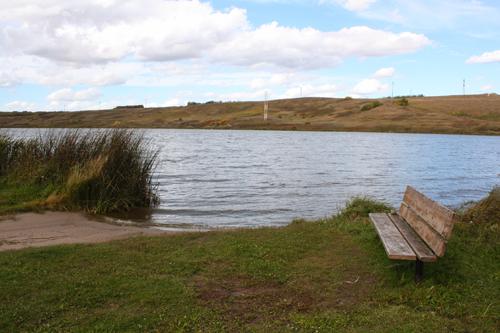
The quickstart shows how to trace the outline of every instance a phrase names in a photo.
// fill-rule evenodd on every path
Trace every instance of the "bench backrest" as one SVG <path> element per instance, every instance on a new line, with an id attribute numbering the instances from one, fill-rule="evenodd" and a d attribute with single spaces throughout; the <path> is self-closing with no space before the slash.
<path id="1" fill-rule="evenodd" d="M 450 236 L 456 220 L 456 214 L 452 211 L 424 195 L 408 185 L 399 212 L 408 223 L 412 227 L 434 252 L 437 256 L 442 257 L 445 252 L 447 244 L 447 240 Z"/>

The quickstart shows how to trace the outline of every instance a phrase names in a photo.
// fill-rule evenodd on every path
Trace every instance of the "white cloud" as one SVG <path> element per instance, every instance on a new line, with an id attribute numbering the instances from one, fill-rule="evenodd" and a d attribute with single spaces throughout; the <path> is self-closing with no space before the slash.
<path id="1" fill-rule="evenodd" d="M 481 1 L 473 0 L 471 0 L 471 3 L 476 5 L 480 5 L 483 3 Z"/>
<path id="2" fill-rule="evenodd" d="M 121 85 L 126 83 L 125 77 L 117 75 L 112 73 L 108 73 L 98 74 L 94 76 L 92 75 L 85 74 L 81 77 L 77 77 L 77 73 L 66 73 L 62 72 L 57 75 L 53 76 L 46 75 L 41 78 L 38 82 L 39 84 L 52 87 L 63 86 L 83 85 L 102 86 L 112 86 Z"/>
<path id="3" fill-rule="evenodd" d="M 395 70 L 393 67 L 388 67 L 390 68 L 383 68 L 377 71 L 377 72 L 370 76 L 370 78 L 376 79 L 377 78 L 386 78 L 391 76 L 394 74 Z"/>
<path id="4" fill-rule="evenodd" d="M 8 88 L 17 86 L 21 84 L 22 80 L 14 73 L 11 74 L 0 71 L 0 87 L 4 88 Z"/>
<path id="5" fill-rule="evenodd" d="M 277 22 L 263 25 L 256 30 L 243 32 L 227 43 L 219 43 L 210 55 L 212 62 L 227 63 L 239 66 L 273 66 L 290 69 L 311 70 L 325 68 L 333 68 L 341 64 L 343 59 L 353 57 L 361 57 L 365 58 L 401 54 L 413 53 L 432 43 L 425 35 L 406 32 L 395 34 L 391 32 L 380 30 L 376 30 L 363 26 L 341 29 L 340 31 L 324 32 L 311 28 L 298 29 L 278 26 Z"/>
<path id="6" fill-rule="evenodd" d="M 162 104 L 163 107 L 180 106 L 185 106 L 187 105 L 187 101 L 183 100 L 180 100 L 176 98 L 173 98 L 166 101 L 166 102 Z"/>
<path id="7" fill-rule="evenodd" d="M 133 76 L 147 70 L 144 69 L 139 71 L 131 66 L 127 66 L 127 63 L 118 63 L 114 64 L 109 64 L 105 67 L 97 66 L 91 66 L 86 68 L 72 69 L 65 69 L 53 66 L 38 69 L 36 76 L 39 77 L 37 84 L 51 87 L 70 86 L 76 85 L 91 86 L 113 86 L 122 85 L 127 82 L 126 76 Z"/>
<path id="8" fill-rule="evenodd" d="M 201 59 L 210 63 L 220 63 L 239 66 L 271 66 L 295 69 L 306 69 L 332 68 L 341 64 L 343 59 L 350 57 L 375 57 L 415 52 L 432 43 L 424 35 L 405 32 L 397 34 L 361 26 L 337 31 L 324 32 L 311 28 L 298 29 L 280 26 L 275 22 L 254 28 L 248 22 L 245 9 L 233 8 L 225 12 L 215 11 L 208 2 L 147 0 L 136 2 L 124 0 L 109 1 L 105 6 L 96 1 L 81 2 L 71 1 L 64 2 L 54 0 L 46 2 L 20 1 L 0 5 L 0 43 L 3 49 L 10 54 L 32 55 L 53 61 L 73 71 L 91 65 L 100 65 L 121 60 L 131 55 L 144 62 L 156 61 L 165 62 Z M 170 75 L 187 71 L 182 65 L 165 64 L 155 69 Z M 343 4 L 351 8 L 364 8 L 374 0 L 348 0 Z M 121 76 L 110 77 L 99 80 L 93 86 L 124 83 Z M 55 86 L 50 76 L 45 76 L 40 83 Z"/>
<path id="9" fill-rule="evenodd" d="M 349 10 L 354 11 L 360 11 L 369 9 L 370 5 L 378 0 L 334 0 L 335 2 L 339 4 L 343 7 Z M 319 2 L 321 3 L 324 2 L 323 0 Z"/>
<path id="10" fill-rule="evenodd" d="M 389 84 L 382 84 L 379 80 L 373 79 L 364 79 L 354 87 L 352 88 L 350 92 L 354 94 L 363 95 L 365 95 L 377 93 L 381 93 L 385 92 L 389 90 Z"/>
<path id="11" fill-rule="evenodd" d="M 482 76 L 480 76 L 476 78 L 475 81 L 479 81 L 485 78 Z"/>
<path id="12" fill-rule="evenodd" d="M 494 87 L 491 85 L 486 85 L 484 86 L 479 89 L 481 92 L 492 91 Z"/>
<path id="13" fill-rule="evenodd" d="M 60 67 L 48 60 L 32 56 L 14 54 L 2 57 L 3 53 L 0 57 L 0 72 L 9 73 L 10 79 L 4 81 L 11 82 L 16 82 L 43 85 L 53 87 L 68 87 L 73 85 L 92 86 L 105 86 L 126 84 L 126 77 L 131 77 L 145 73 L 150 73 L 151 71 L 145 64 L 137 62 L 127 62 L 111 63 L 104 66 L 100 65 L 92 65 L 81 68 L 64 68 Z"/>
<path id="14" fill-rule="evenodd" d="M 268 95 L 268 99 L 274 99 L 278 96 L 277 95 L 273 90 L 262 90 L 255 92 L 251 93 L 245 92 L 236 92 L 219 95 L 216 100 L 229 101 L 238 101 L 259 100 L 264 100 L 266 91 L 267 91 Z"/>
<path id="15" fill-rule="evenodd" d="M 490 52 L 486 52 L 479 56 L 471 56 L 466 62 L 467 64 L 474 63 L 485 63 L 500 62 L 500 49 L 496 51 Z"/>
<path id="16" fill-rule="evenodd" d="M 368 9 L 370 5 L 376 1 L 377 0 L 349 0 L 347 1 L 343 1 L 344 3 L 343 5 L 346 9 L 355 11 L 364 10 Z"/>
<path id="17" fill-rule="evenodd" d="M 336 93 L 340 91 L 348 89 L 342 84 L 335 85 L 327 84 L 319 86 L 313 86 L 309 84 L 307 85 L 297 86 L 289 88 L 284 94 L 278 96 L 279 99 L 283 99 L 303 97 L 329 97 L 333 98 L 338 97 Z"/>
<path id="18" fill-rule="evenodd" d="M 215 12 L 208 2 L 147 0 L 139 1 L 116 0 L 110 1 L 108 6 L 103 6 L 97 1 L 54 1 L 34 3 L 29 1 L 16 1 L 15 4 L 0 4 L 0 22 L 4 23 L 0 30 L 0 41 L 4 49 L 10 52 L 20 52 L 48 59 L 70 67 L 92 64 L 101 64 L 111 61 L 117 61 L 130 54 L 144 61 L 173 61 L 183 59 L 202 58 L 204 52 L 215 44 L 230 39 L 232 35 L 247 28 L 246 10 L 235 8 L 226 13 Z"/>
<path id="19" fill-rule="evenodd" d="M 0 111 L 36 111 L 39 107 L 37 104 L 33 103 L 17 101 L 12 102 L 8 103 L 1 107 Z"/>
<path id="20" fill-rule="evenodd" d="M 182 106 L 186 106 L 188 101 L 177 99 L 179 98 L 173 98 L 168 100 L 162 104 L 154 103 L 156 102 L 148 103 L 144 106 L 150 108 L 157 107 L 165 107 Z"/>
<path id="21" fill-rule="evenodd" d="M 293 82 L 296 78 L 297 77 L 293 74 L 278 74 L 270 77 L 269 79 L 259 78 L 254 79 L 250 85 L 249 89 L 252 90 L 257 90 L 273 86 L 284 86 L 288 85 Z"/>
<path id="22" fill-rule="evenodd" d="M 178 75 L 199 75 L 208 74 L 209 71 L 206 65 L 196 64 L 186 64 L 171 62 L 166 63 L 159 63 L 152 67 L 154 71 L 162 73 L 169 76 Z"/>
<path id="23" fill-rule="evenodd" d="M 74 101 L 65 106 L 65 110 L 68 111 L 88 110 L 95 110 L 96 108 L 96 104 L 88 101 Z"/>
<path id="24" fill-rule="evenodd" d="M 95 100 L 104 95 L 101 92 L 98 88 L 90 88 L 86 90 L 82 90 L 74 92 L 69 88 L 65 88 L 52 93 L 46 97 L 46 99 L 56 101 L 86 101 Z"/>

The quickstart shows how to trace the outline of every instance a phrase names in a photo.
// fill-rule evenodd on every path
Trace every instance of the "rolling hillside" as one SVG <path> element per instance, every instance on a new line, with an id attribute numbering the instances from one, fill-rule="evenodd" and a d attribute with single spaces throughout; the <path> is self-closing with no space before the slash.
<path id="1" fill-rule="evenodd" d="M 5 128 L 25 127 L 30 128 L 116 128 L 168 128 L 245 129 L 340 131 L 431 133 L 500 135 L 500 96 L 496 94 L 430 97 L 411 97 L 407 106 L 397 105 L 398 97 L 392 102 L 387 98 L 375 100 L 360 99 L 306 98 L 269 101 L 269 122 L 263 122 L 263 102 L 241 102 L 193 104 L 183 107 L 153 108 L 118 108 L 110 110 L 69 112 L 0 112 L 0 127 Z M 364 105 L 371 104 L 378 100 L 382 105 L 362 112 Z"/>

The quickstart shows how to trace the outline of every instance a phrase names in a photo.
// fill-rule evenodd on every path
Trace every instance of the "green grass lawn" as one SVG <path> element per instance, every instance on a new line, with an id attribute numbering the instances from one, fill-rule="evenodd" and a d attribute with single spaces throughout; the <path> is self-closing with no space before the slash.
<path id="1" fill-rule="evenodd" d="M 66 245 L 0 252 L 0 332 L 49 332 L 156 332 L 329 332 L 336 331 L 359 332 L 425 332 L 446 331 L 469 332 L 500 332 L 500 254 L 498 220 L 495 228 L 463 219 L 457 223 L 444 258 L 424 265 L 424 281 L 418 285 L 413 282 L 414 262 L 389 260 L 377 235 L 367 216 L 367 212 L 387 210 L 385 206 L 369 200 L 350 202 L 342 212 L 328 219 L 316 221 L 296 221 L 286 227 L 205 232 L 153 237 L 139 237 L 99 244 Z"/>

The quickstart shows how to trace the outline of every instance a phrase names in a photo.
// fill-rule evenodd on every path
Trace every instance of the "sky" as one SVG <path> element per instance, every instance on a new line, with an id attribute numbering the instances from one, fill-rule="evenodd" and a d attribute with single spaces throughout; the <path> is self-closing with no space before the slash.
<path id="1" fill-rule="evenodd" d="M 122 105 L 142 104 L 148 107 L 179 106 L 192 102 L 223 101 L 262 101 L 266 93 L 270 100 L 302 97 L 375 98 L 412 94 L 430 96 L 459 95 L 463 93 L 463 79 L 466 94 L 500 93 L 500 2 L 496 0 L 269 0 L 166 1 L 161 0 L 0 0 L 0 111 L 66 111 L 107 109 Z"/>

